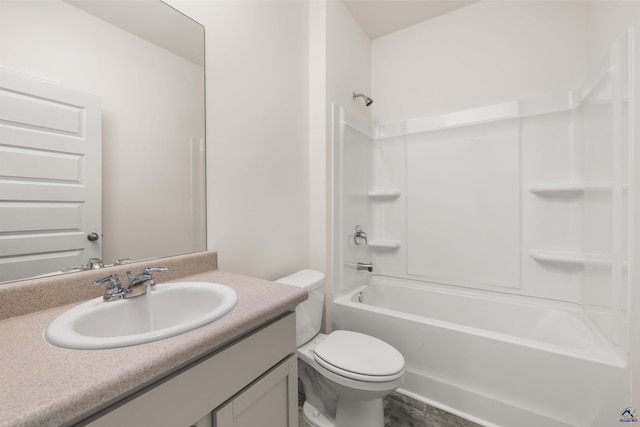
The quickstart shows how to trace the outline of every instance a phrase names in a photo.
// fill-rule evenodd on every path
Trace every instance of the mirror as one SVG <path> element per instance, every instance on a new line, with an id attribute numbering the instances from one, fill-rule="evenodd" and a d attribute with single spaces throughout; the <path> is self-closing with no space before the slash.
<path id="1" fill-rule="evenodd" d="M 161 1 L 72 1 L 52 0 L 36 1 L 4 0 L 0 4 L 0 70 L 12 79 L 31 81 L 38 87 L 54 87 L 97 100 L 100 149 L 96 150 L 97 166 L 90 168 L 89 155 L 72 153 L 59 148 L 34 148 L 25 144 L 36 141 L 48 131 L 57 142 L 63 136 L 77 139 L 91 133 L 89 125 L 79 118 L 78 135 L 65 129 L 49 132 L 49 125 L 15 119 L 11 115 L 22 109 L 15 107 L 14 102 L 27 104 L 24 93 L 0 87 L 0 219 L 0 283 L 63 271 L 87 264 L 93 253 L 80 247 L 79 240 L 96 252 L 106 266 L 127 258 L 132 261 L 206 250 L 205 158 L 204 27 Z M 91 171 L 96 188 L 85 193 L 99 194 L 95 216 L 76 195 L 64 202 L 47 197 L 54 185 L 70 188 L 81 185 Z M 61 102 L 65 117 L 90 117 L 90 113 L 66 102 Z M 32 93 L 29 97 L 48 107 L 51 102 L 45 97 Z M 97 223 L 87 230 L 75 224 L 90 219 Z M 56 239 L 76 242 L 57 248 L 51 242 Z M 28 200 L 25 195 L 35 186 L 42 191 Z M 43 158 L 54 162 L 43 167 Z M 43 169 L 55 171 L 45 177 Z"/>

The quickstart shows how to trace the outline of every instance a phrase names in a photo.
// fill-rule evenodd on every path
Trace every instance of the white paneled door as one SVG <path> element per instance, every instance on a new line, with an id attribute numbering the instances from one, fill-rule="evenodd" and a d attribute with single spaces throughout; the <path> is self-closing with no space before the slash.
<path id="1" fill-rule="evenodd" d="M 39 275 L 83 264 L 93 257 L 101 257 L 102 240 L 101 217 L 101 99 L 97 97 L 9 71 L 0 70 L 0 282 Z"/>

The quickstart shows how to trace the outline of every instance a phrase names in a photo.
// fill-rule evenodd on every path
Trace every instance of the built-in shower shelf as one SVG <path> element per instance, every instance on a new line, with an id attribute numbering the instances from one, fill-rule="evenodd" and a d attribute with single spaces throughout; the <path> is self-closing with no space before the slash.
<path id="1" fill-rule="evenodd" d="M 387 249 L 397 249 L 401 247 L 402 243 L 401 241 L 397 240 L 377 239 L 373 239 L 368 242 L 368 246 L 372 248 Z"/>
<path id="2" fill-rule="evenodd" d="M 558 195 L 577 196 L 581 195 L 586 191 L 612 191 L 614 187 L 610 184 L 603 183 L 585 184 L 574 183 L 572 184 L 548 184 L 532 186 L 530 190 L 532 193 L 540 195 Z M 628 183 L 621 186 L 624 192 L 628 192 Z"/>
<path id="3" fill-rule="evenodd" d="M 537 261 L 544 262 L 558 263 L 576 265 L 585 265 L 585 258 L 583 254 L 575 252 L 563 251 L 534 250 L 532 249 L 529 253 L 531 257 Z"/>
<path id="4" fill-rule="evenodd" d="M 537 250 L 531 250 L 529 253 L 532 258 L 540 262 L 544 262 L 575 265 L 580 266 L 588 265 L 595 266 L 612 266 L 613 262 L 611 256 L 596 254 L 584 254 L 575 252 L 563 251 Z M 618 263 L 625 268 L 628 266 L 628 259 L 621 259 Z"/>
<path id="5" fill-rule="evenodd" d="M 368 192 L 368 196 L 371 198 L 376 199 L 388 199 L 397 198 L 401 195 L 401 191 L 397 189 L 379 189 L 377 190 L 372 190 Z"/>
<path id="6" fill-rule="evenodd" d="M 584 193 L 585 185 L 576 183 L 574 184 L 550 184 L 533 186 L 529 189 L 532 193 L 542 195 L 578 195 Z"/>

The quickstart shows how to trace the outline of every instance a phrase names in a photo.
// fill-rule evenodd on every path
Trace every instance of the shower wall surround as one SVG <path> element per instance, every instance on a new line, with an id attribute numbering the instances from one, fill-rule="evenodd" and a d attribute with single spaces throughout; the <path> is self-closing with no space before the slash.
<path id="1" fill-rule="evenodd" d="M 629 353 L 628 218 L 630 122 L 629 117 L 629 38 L 625 36 L 611 48 L 611 55 L 581 89 L 435 116 L 372 126 L 338 107 L 334 111 L 334 141 L 343 141 L 335 152 L 336 228 L 336 293 L 349 288 L 365 280 L 366 274 L 355 270 L 354 263 L 373 261 L 374 273 L 407 279 L 563 301 L 581 304 L 611 341 L 624 352 Z M 357 224 L 369 234 L 369 246 L 355 246 L 349 238 Z"/>

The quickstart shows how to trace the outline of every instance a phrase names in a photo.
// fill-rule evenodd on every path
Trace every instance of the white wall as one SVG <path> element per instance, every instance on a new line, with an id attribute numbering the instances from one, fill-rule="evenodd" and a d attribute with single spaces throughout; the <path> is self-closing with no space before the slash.
<path id="1" fill-rule="evenodd" d="M 194 251 L 191 229 L 190 170 L 190 137 L 203 137 L 204 117 L 200 114 L 204 100 L 203 68 L 63 2 L 49 1 L 4 1 L 0 6 L 0 66 L 58 83 L 64 87 L 96 95 L 102 98 L 103 152 L 103 260 L 111 264 L 118 258 L 142 259 Z M 196 96 L 184 96 L 185 92 Z M 159 165 L 171 165 L 168 169 Z"/>
<path id="2" fill-rule="evenodd" d="M 331 242 L 331 203 L 332 151 L 331 108 L 332 102 L 342 106 L 354 114 L 365 119 L 370 118 L 370 109 L 361 102 L 355 102 L 352 97 L 352 92 L 369 94 L 371 89 L 370 78 L 371 61 L 370 56 L 370 40 L 340 1 L 323 1 L 310 2 L 310 84 L 312 96 L 310 98 L 310 150 L 309 154 L 310 182 L 310 267 L 323 271 L 330 276 Z M 329 289 L 331 284 L 329 277 Z"/>
<path id="3" fill-rule="evenodd" d="M 322 60 L 311 65 L 323 67 L 321 73 L 315 75 L 314 87 L 322 91 L 316 98 L 324 98 L 316 107 L 312 121 L 315 125 L 310 140 L 311 148 L 310 157 L 311 183 L 310 192 L 311 208 L 310 265 L 327 273 L 326 292 L 328 301 L 332 293 L 334 274 L 332 265 L 334 245 L 333 228 L 333 160 L 334 152 L 332 126 L 332 103 L 343 106 L 353 114 L 364 119 L 370 119 L 370 108 L 352 99 L 352 92 L 370 94 L 371 89 L 370 76 L 371 63 L 369 38 L 340 1 L 322 0 L 311 2 L 312 38 L 316 40 L 311 54 L 322 54 Z M 331 309 L 327 304 L 325 316 L 327 328 L 330 329 Z"/>
<path id="4" fill-rule="evenodd" d="M 219 267 L 224 270 L 267 279 L 275 279 L 307 266 L 309 262 L 308 135 L 308 4 L 304 1 L 224 1 L 208 2 L 175 0 L 170 3 L 206 27 L 207 169 L 207 198 L 208 250 L 218 250 Z"/>
<path id="5" fill-rule="evenodd" d="M 370 119 L 371 107 L 366 107 L 360 98 L 355 102 L 352 97 L 353 92 L 363 93 L 371 97 L 371 56 L 370 49 L 371 43 L 370 39 L 349 13 L 341 1 L 330 1 L 326 1 L 327 9 L 327 43 L 326 47 L 327 63 L 327 85 L 326 89 L 328 102 L 337 104 L 342 106 L 347 110 L 364 119 Z"/>
<path id="6" fill-rule="evenodd" d="M 327 144 L 327 123 L 328 119 L 326 91 L 327 87 L 327 5 L 325 1 L 310 1 L 309 6 L 309 153 L 308 159 L 309 171 L 309 268 L 329 274 L 326 264 L 331 249 L 329 231 L 330 214 L 328 201 L 330 197 L 331 190 L 329 165 L 327 159 L 330 159 L 331 153 Z"/>
<path id="7" fill-rule="evenodd" d="M 581 2 L 482 1 L 408 28 L 374 40 L 372 46 L 373 119 L 378 123 L 459 110 L 566 90 L 580 83 L 584 74 L 585 54 L 585 5 Z"/>

